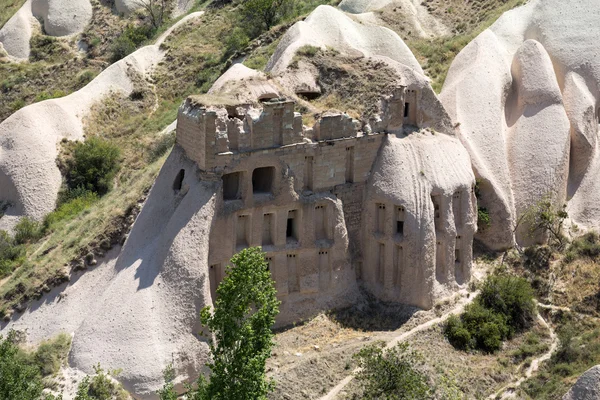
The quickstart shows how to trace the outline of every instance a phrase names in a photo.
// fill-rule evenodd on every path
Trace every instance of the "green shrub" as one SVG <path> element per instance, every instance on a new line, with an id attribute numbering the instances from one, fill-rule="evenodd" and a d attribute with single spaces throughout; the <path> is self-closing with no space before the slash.
<path id="1" fill-rule="evenodd" d="M 60 368 L 64 364 L 71 345 L 71 339 L 69 335 L 65 334 L 61 334 L 52 339 L 42 342 L 34 354 L 34 360 L 43 376 L 53 375 L 59 372 Z"/>
<path id="2" fill-rule="evenodd" d="M 291 10 L 290 6 L 294 3 L 290 0 L 247 0 L 242 3 L 240 12 L 246 31 L 249 32 L 250 36 L 255 37 L 274 26 L 289 14 Z"/>
<path id="3" fill-rule="evenodd" d="M 523 278 L 508 275 L 490 276 L 483 284 L 479 297 L 479 302 L 485 307 L 492 310 L 496 313 L 503 315 L 507 318 L 507 323 L 512 330 L 516 331 L 520 331 L 530 326 L 535 314 L 534 292 L 527 280 Z"/>
<path id="4" fill-rule="evenodd" d="M 305 45 L 298 49 L 296 53 L 298 56 L 309 57 L 314 57 L 320 50 L 320 48 L 315 46 L 309 45 Z"/>
<path id="5" fill-rule="evenodd" d="M 97 138 L 91 138 L 83 142 L 79 142 L 74 146 L 72 165 L 69 172 L 69 187 L 74 188 L 80 188 L 103 195 L 112 189 L 114 179 L 120 168 L 120 149 L 115 145 L 105 140 Z"/>
<path id="6" fill-rule="evenodd" d="M 225 57 L 232 55 L 238 51 L 245 49 L 248 45 L 250 40 L 248 36 L 244 30 L 239 27 L 235 27 L 225 41 L 226 50 Z"/>
<path id="7" fill-rule="evenodd" d="M 362 399 L 386 399 L 391 400 L 414 399 L 427 399 L 431 394 L 426 376 L 416 368 L 421 360 L 416 352 L 409 350 L 408 342 L 401 343 L 385 351 L 383 341 L 372 345 L 366 346 L 353 356 L 361 368 L 356 377 L 363 390 Z"/>
<path id="8" fill-rule="evenodd" d="M 28 363 L 25 355 L 17 344 L 18 339 L 16 331 L 10 331 L 5 339 L 0 335 L 0 399 L 7 399 L 32 400 L 38 400 L 42 394 L 43 387 L 40 372 L 35 366 Z"/>
<path id="9" fill-rule="evenodd" d="M 122 387 L 121 385 L 110 378 L 110 375 L 117 375 L 120 371 L 111 371 L 109 374 L 104 371 L 99 364 L 94 367 L 95 371 L 95 375 L 93 377 L 87 376 L 81 381 L 78 387 L 77 393 L 74 400 L 126 400 L 130 398 L 126 391 Z"/>
<path id="10" fill-rule="evenodd" d="M 572 241 L 567 250 L 565 258 L 565 263 L 569 263 L 579 258 L 588 258 L 595 261 L 600 255 L 600 237 L 596 231 L 591 231 Z"/>
<path id="11" fill-rule="evenodd" d="M 448 338 L 449 341 L 455 348 L 463 350 L 467 350 L 474 347 L 474 343 L 472 342 L 472 338 L 469 330 L 464 327 L 459 317 L 455 315 L 451 315 L 447 322 L 445 329 L 445 334 Z"/>
<path id="12" fill-rule="evenodd" d="M 477 222 L 478 228 L 479 231 L 483 231 L 487 229 L 491 226 L 491 219 L 489 211 L 484 207 L 479 207 L 478 210 L 478 218 Z"/>
<path id="13" fill-rule="evenodd" d="M 111 61 L 116 62 L 125 57 L 133 52 L 143 43 L 154 35 L 155 30 L 152 26 L 148 25 L 135 26 L 130 23 L 124 30 L 122 34 L 115 40 L 111 48 Z"/>
<path id="14" fill-rule="evenodd" d="M 0 231 L 0 278 L 4 277 L 12 273 L 19 263 L 23 261 L 23 247 L 16 244 L 13 238 L 5 231 Z"/>
<path id="15" fill-rule="evenodd" d="M 27 217 L 22 217 L 14 228 L 14 237 L 15 243 L 19 245 L 37 241 L 42 237 L 44 233 L 42 224 Z"/>
<path id="16" fill-rule="evenodd" d="M 533 290 L 530 285 L 525 279 L 504 275 L 491 276 L 484 282 L 480 293 L 473 303 L 468 305 L 459 317 L 453 316 L 448 319 L 444 332 L 450 342 L 455 348 L 463 350 L 476 349 L 491 353 L 500 349 L 503 341 L 511 338 L 513 334 L 530 326 L 535 310 L 535 304 L 533 298 Z"/>

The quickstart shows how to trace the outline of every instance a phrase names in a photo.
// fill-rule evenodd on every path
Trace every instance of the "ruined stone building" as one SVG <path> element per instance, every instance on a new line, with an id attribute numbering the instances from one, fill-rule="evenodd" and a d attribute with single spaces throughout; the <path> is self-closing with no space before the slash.
<path id="1" fill-rule="evenodd" d="M 382 115 L 364 126 L 343 113 L 325 113 L 312 128 L 304 127 L 300 113 L 294 112 L 295 102 L 277 99 L 263 103 L 262 109 L 235 103 L 224 106 L 209 105 L 201 98 L 189 98 L 180 110 L 177 129 L 177 144 L 198 167 L 197 179 L 217 184 L 215 214 L 211 227 L 208 266 L 212 298 L 232 255 L 245 247 L 262 246 L 282 302 L 280 324 L 293 321 L 317 311 L 350 304 L 357 299 L 357 282 L 380 299 L 430 308 L 437 296 L 468 281 L 471 267 L 472 240 L 475 229 L 475 200 L 472 191 L 474 179 L 466 152 L 457 140 L 448 135 L 425 131 L 404 135 L 404 125 L 411 125 L 412 133 L 419 120 L 417 94 L 400 87 L 382 101 Z M 182 169 L 173 178 L 174 191 L 182 190 L 183 178 L 196 172 Z"/>

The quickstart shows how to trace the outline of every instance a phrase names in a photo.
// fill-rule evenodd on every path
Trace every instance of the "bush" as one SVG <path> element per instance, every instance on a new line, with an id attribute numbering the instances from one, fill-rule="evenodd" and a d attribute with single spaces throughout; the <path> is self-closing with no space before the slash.
<path id="1" fill-rule="evenodd" d="M 153 36 L 156 30 L 151 25 L 146 25 L 136 26 L 129 24 L 124 30 L 122 34 L 116 39 L 111 48 L 111 61 L 115 63 L 133 52 L 144 42 Z"/>
<path id="2" fill-rule="evenodd" d="M 41 373 L 44 376 L 52 375 L 58 373 L 61 367 L 64 363 L 68 354 L 71 344 L 71 339 L 69 335 L 65 334 L 61 334 L 53 339 L 42 342 L 36 351 L 33 358 Z"/>
<path id="3" fill-rule="evenodd" d="M 14 240 L 17 245 L 25 244 L 39 240 L 43 235 L 44 233 L 42 224 L 27 217 L 22 217 L 14 228 Z"/>
<path id="4" fill-rule="evenodd" d="M 506 317 L 508 326 L 515 331 L 521 331 L 530 326 L 535 314 L 534 292 L 530 284 L 524 278 L 507 275 L 502 275 L 498 276 L 492 276 L 485 281 L 481 290 L 479 297 L 479 302 L 485 307 L 493 311 Z"/>
<path id="5" fill-rule="evenodd" d="M 445 333 L 449 341 L 455 348 L 463 350 L 467 350 L 474 347 L 474 343 L 472 342 L 472 338 L 470 332 L 464 327 L 460 318 L 455 315 L 451 315 L 447 322 L 445 329 Z"/>
<path id="6" fill-rule="evenodd" d="M 479 231 L 483 231 L 491 226 L 491 219 L 490 214 L 487 208 L 482 207 L 478 207 L 478 218 L 477 222 L 478 228 Z"/>
<path id="7" fill-rule="evenodd" d="M 353 356 L 361 368 L 357 375 L 357 379 L 363 390 L 362 399 L 386 399 L 390 400 L 413 399 L 421 399 L 428 398 L 431 394 L 426 376 L 416 368 L 420 361 L 419 355 L 415 352 L 409 350 L 408 343 L 401 343 L 390 349 L 385 350 L 383 341 L 367 346 Z"/>
<path id="8" fill-rule="evenodd" d="M 10 274 L 23 259 L 23 247 L 16 244 L 13 238 L 5 231 L 0 231 L 0 278 L 4 277 Z"/>
<path id="9" fill-rule="evenodd" d="M 597 232 L 591 231 L 573 241 L 567 250 L 565 260 L 566 264 L 572 262 L 578 258 L 588 258 L 595 261 L 600 255 L 600 238 Z"/>
<path id="10" fill-rule="evenodd" d="M 17 344 L 18 339 L 16 331 L 10 331 L 5 339 L 0 335 L 0 399 L 7 399 L 32 400 L 38 400 L 42 393 L 43 387 L 40 372 L 35 366 L 28 363 L 24 354 Z"/>
<path id="11" fill-rule="evenodd" d="M 94 377 L 86 376 L 79 384 L 76 396 L 73 400 L 128 400 L 130 397 L 120 384 L 114 381 L 99 365 L 94 367 L 95 371 Z M 117 375 L 120 371 L 111 371 L 111 375 Z"/>
<path id="12" fill-rule="evenodd" d="M 120 168 L 120 149 L 115 145 L 105 140 L 97 138 L 91 138 L 83 142 L 78 142 L 75 146 L 73 153 L 73 158 L 69 173 L 69 188 L 80 188 L 103 195 L 112 189 L 113 181 Z"/>
<path id="13" fill-rule="evenodd" d="M 245 49 L 248 45 L 250 41 L 247 34 L 243 29 L 239 27 L 235 27 L 231 33 L 225 41 L 226 49 L 225 57 L 230 56 L 239 51 Z"/>
<path id="14" fill-rule="evenodd" d="M 480 293 L 473 303 L 467 306 L 461 317 L 451 316 L 447 321 L 444 332 L 450 342 L 455 348 L 463 350 L 476 349 L 491 353 L 500 349 L 503 341 L 511 338 L 513 334 L 530 326 L 535 310 L 535 304 L 533 298 L 533 290 L 528 282 L 524 279 L 505 275 L 489 277 L 484 283 Z"/>

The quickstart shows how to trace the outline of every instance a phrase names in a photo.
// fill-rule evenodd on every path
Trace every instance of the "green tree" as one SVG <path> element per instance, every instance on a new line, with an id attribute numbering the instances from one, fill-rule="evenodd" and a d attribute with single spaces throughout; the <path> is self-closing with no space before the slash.
<path id="1" fill-rule="evenodd" d="M 74 149 L 72 164 L 69 173 L 69 187 L 76 188 L 82 187 L 87 190 L 103 195 L 107 193 L 112 187 L 113 180 L 120 168 L 120 149 L 115 145 L 103 139 L 92 137 L 83 142 L 77 143 Z"/>
<path id="2" fill-rule="evenodd" d="M 232 266 L 228 267 L 226 276 L 217 288 L 217 297 L 212 311 L 208 306 L 201 311 L 201 323 L 213 333 L 214 339 L 210 345 L 212 362 L 207 365 L 212 371 L 209 383 L 202 375 L 198 380 L 196 388 L 188 390 L 188 400 L 263 400 L 274 387 L 274 382 L 266 377 L 265 366 L 274 345 L 272 327 L 279 310 L 279 302 L 276 297 L 276 290 L 263 252 L 258 248 L 248 248 L 235 255 L 231 260 Z M 172 400 L 174 395 L 171 375 L 168 368 L 165 375 L 167 383 L 159 393 L 161 400 Z"/>
<path id="3" fill-rule="evenodd" d="M 241 14 L 246 26 L 246 28 L 252 36 L 256 36 L 272 27 L 288 14 L 293 1 L 289 0 L 245 0 L 241 7 Z"/>
<path id="4" fill-rule="evenodd" d="M 43 388 L 39 369 L 27 361 L 22 351 L 17 344 L 17 333 L 11 330 L 5 340 L 0 335 L 0 399 L 7 399 L 32 400 L 37 400 L 41 397 Z"/>
<path id="5" fill-rule="evenodd" d="M 421 361 L 418 353 L 409 349 L 408 343 L 400 343 L 394 347 L 386 350 L 383 342 L 378 342 L 372 345 L 366 346 L 353 356 L 361 368 L 357 376 L 363 391 L 362 399 L 401 400 L 420 400 L 432 397 L 426 376 L 416 368 Z"/>

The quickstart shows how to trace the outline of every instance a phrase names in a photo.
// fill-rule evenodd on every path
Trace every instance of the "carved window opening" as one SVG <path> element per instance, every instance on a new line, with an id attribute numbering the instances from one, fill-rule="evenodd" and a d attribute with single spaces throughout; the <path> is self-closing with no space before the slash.
<path id="1" fill-rule="evenodd" d="M 410 103 L 405 103 L 404 114 L 404 118 L 408 118 L 409 116 Z"/>
<path id="2" fill-rule="evenodd" d="M 239 200 L 242 198 L 241 195 L 240 185 L 242 172 L 232 173 L 223 175 L 222 179 L 223 183 L 223 198 L 225 201 L 234 200 Z"/>
<path id="3" fill-rule="evenodd" d="M 248 246 L 249 217 L 246 215 L 241 215 L 237 218 L 236 231 L 236 248 L 244 248 Z"/>
<path id="4" fill-rule="evenodd" d="M 286 229 L 286 239 L 293 241 L 299 241 L 299 233 L 298 214 L 296 210 L 288 211 L 288 215 Z"/>
<path id="5" fill-rule="evenodd" d="M 257 168 L 253 171 L 252 178 L 253 194 L 272 194 L 273 183 L 275 175 L 275 167 L 263 167 L 261 168 Z"/>
<path id="6" fill-rule="evenodd" d="M 173 183 L 173 190 L 175 191 L 179 191 L 182 189 L 183 183 L 185 176 L 185 170 L 183 169 L 181 169 L 177 175 Z"/>
<path id="7" fill-rule="evenodd" d="M 403 235 L 404 233 L 405 210 L 404 207 L 397 207 L 396 210 L 396 231 L 395 233 L 399 235 Z"/>

